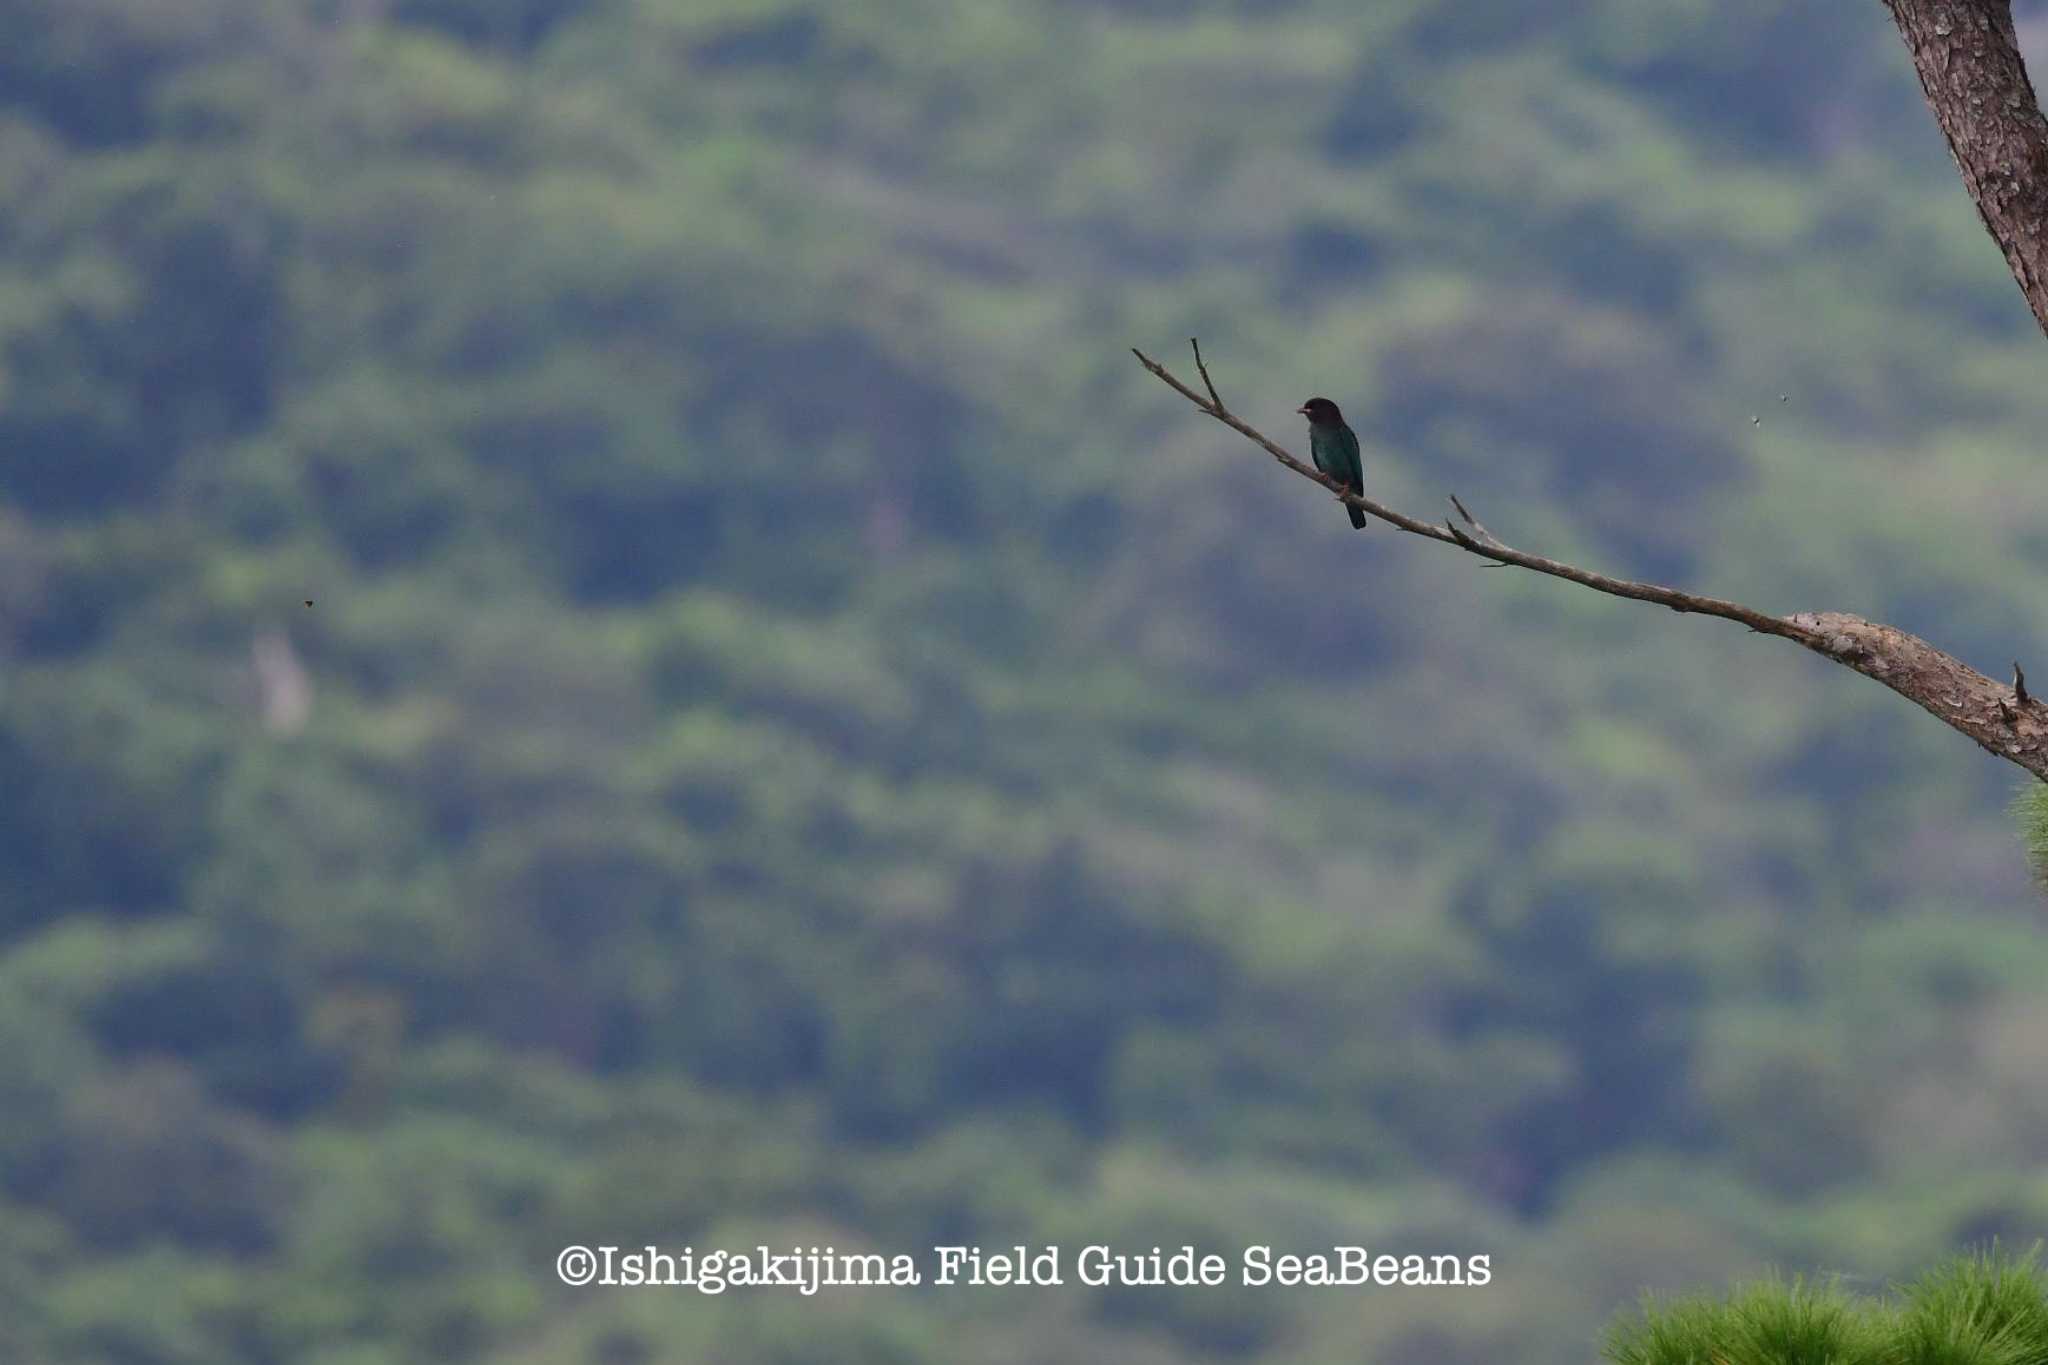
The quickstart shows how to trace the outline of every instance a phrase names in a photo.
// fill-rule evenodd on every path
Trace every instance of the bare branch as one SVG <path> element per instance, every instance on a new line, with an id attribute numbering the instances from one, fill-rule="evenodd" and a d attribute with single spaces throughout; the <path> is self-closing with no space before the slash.
<path id="1" fill-rule="evenodd" d="M 1911 55 L 1927 100 L 1950 147 L 1966 187 L 2041 327 L 2048 330 L 2048 205 L 2048 131 L 2018 45 L 2010 0 L 1885 0 Z"/>
<path id="2" fill-rule="evenodd" d="M 1312 468 L 1231 413 L 1214 408 L 1160 364 L 1134 348 L 1134 352 L 1145 368 L 1209 415 L 1230 426 L 1298 475 L 1316 482 L 1343 500 L 1409 533 L 1469 549 L 1486 557 L 1577 583 L 1598 591 L 1737 621 L 1765 633 L 1796 638 L 1799 633 L 1783 620 L 1728 601 L 1696 595 L 1664 586 L 1616 578 L 1513 548 L 1490 536 L 1484 543 L 1459 530 L 1424 522 L 1361 495 L 1344 491 L 1343 485 Z"/>
<path id="3" fill-rule="evenodd" d="M 2016 663 L 2014 688 L 2006 688 L 1916 636 L 1845 613 L 1800 613 L 1780 618 L 1734 602 L 1649 583 L 1616 578 L 1510 547 L 1481 525 L 1454 495 L 1451 504 L 1473 529 L 1469 531 L 1448 520 L 1442 526 L 1417 520 L 1360 494 L 1351 493 L 1224 408 L 1204 370 L 1207 400 L 1158 362 L 1133 347 L 1133 353 L 1146 370 L 1192 403 L 1197 409 L 1232 428 L 1291 471 L 1405 532 L 1453 546 L 1501 566 L 1519 567 L 1610 595 L 1663 606 L 1676 612 L 1712 616 L 1738 623 L 1757 633 L 1787 639 L 1884 684 L 1995 754 L 2048 782 L 2048 723 L 2035 719 Z M 2010 694 L 2018 697 L 2018 713 L 2007 703 Z"/>

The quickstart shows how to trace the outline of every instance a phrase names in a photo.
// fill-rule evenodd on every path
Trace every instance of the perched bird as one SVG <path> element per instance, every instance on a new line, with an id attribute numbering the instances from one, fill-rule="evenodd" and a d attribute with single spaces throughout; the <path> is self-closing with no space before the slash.
<path id="1" fill-rule="evenodd" d="M 1313 462 L 1319 471 L 1343 484 L 1349 493 L 1363 493 L 1362 462 L 1359 443 L 1355 434 L 1345 422 L 1336 404 L 1327 398 L 1316 397 L 1309 400 L 1297 411 L 1308 419 L 1310 426 L 1310 445 Z M 1353 528 L 1364 529 L 1367 524 L 1365 514 L 1356 506 L 1346 503 Z"/>

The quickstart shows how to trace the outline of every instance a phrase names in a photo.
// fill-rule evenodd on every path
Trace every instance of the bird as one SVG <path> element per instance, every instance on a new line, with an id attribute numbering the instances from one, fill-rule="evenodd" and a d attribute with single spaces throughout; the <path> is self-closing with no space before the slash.
<path id="1" fill-rule="evenodd" d="M 1297 411 L 1308 419 L 1310 426 L 1310 449 L 1315 466 L 1320 472 L 1344 485 L 1344 492 L 1359 494 L 1363 492 L 1362 461 L 1358 439 L 1344 420 L 1336 404 L 1327 398 L 1315 397 L 1306 401 Z M 1346 503 L 1352 526 L 1364 530 L 1368 523 L 1364 512 L 1356 506 Z"/>

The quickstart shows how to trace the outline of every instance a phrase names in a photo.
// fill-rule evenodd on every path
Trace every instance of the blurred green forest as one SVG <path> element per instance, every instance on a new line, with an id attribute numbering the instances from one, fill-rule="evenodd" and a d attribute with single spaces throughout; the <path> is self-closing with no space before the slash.
<path id="1" fill-rule="evenodd" d="M 1197 334 L 1233 407 L 1298 446 L 1300 401 L 1333 396 L 1363 436 L 1372 491 L 1420 514 L 1454 491 L 1515 544 L 1780 610 L 1850 610 L 1918 632 L 1993 674 L 2048 637 L 2048 511 L 2029 496 L 2048 419 L 2048 352 L 1956 177 L 1883 8 L 1834 0 L 1014 0 L 0 0 L 0 1360 L 87 1365 L 545 1365 L 1588 1361 L 1618 1305 L 1787 1265 L 1879 1284 L 1976 1238 L 2031 1242 L 2048 1213 L 2048 946 L 2009 804 L 2018 776 L 1885 690 L 1778 643 L 1507 572 L 1345 518 L 1132 364 Z M 551 1266 L 564 1243 L 754 1244 L 910 1250 L 956 1241 L 1491 1253 L 1486 1290 L 692 1292 L 564 1289 Z"/>

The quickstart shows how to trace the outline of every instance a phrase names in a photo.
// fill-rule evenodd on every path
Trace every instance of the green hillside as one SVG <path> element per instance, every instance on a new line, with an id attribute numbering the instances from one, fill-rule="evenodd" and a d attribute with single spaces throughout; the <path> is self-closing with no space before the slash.
<path id="1" fill-rule="evenodd" d="M 1305 451 L 1297 405 L 1327 393 L 1360 430 L 1373 495 L 1426 516 L 1452 491 L 1516 545 L 1782 610 L 1848 610 L 1914 630 L 1992 674 L 2048 636 L 2048 520 L 2026 491 L 2048 421 L 2048 351 L 1964 194 L 1882 7 L 1807 0 L 1379 0 L 877 0 L 0 0 L 0 1360 L 108 1365 L 536 1365 L 1585 1361 L 1638 1292 L 1713 1289 L 1772 1264 L 1878 1284 L 1978 1238 L 2031 1243 L 2048 1211 L 2041 905 L 2008 807 L 2019 777 L 1887 691 L 1777 642 L 1506 571 L 1344 517 L 1144 374 L 1128 347 L 1180 360 L 1194 334 L 1234 408 Z M 551 1268 L 563 1245 L 754 1246 L 923 1251 L 940 1242 L 1489 1253 L 1487 1288 L 732 1291 L 566 1289 Z"/>

